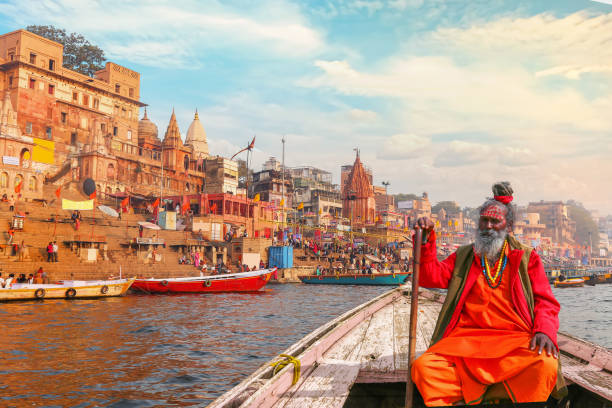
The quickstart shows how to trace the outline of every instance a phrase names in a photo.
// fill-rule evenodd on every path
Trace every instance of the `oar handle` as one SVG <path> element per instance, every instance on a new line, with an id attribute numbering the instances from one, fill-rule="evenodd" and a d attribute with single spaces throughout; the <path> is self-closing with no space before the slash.
<path id="1" fill-rule="evenodd" d="M 411 368 L 415 358 L 416 333 L 418 313 L 418 304 L 419 282 L 420 265 L 421 251 L 423 232 L 421 228 L 416 228 L 415 234 L 415 238 L 413 242 L 413 269 L 411 295 L 411 304 L 409 330 L 409 335 L 408 366 L 406 389 L 405 408 L 412 408 L 413 403 L 414 387 L 411 377 Z"/>

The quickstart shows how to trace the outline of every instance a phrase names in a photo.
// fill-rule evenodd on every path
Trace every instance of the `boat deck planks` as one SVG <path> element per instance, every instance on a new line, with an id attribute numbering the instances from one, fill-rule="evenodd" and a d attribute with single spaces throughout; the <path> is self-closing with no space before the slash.
<path id="1" fill-rule="evenodd" d="M 389 292 L 351 311 L 316 330 L 308 336 L 285 351 L 301 360 L 303 367 L 302 376 L 296 385 L 290 386 L 293 370 L 291 364 L 269 380 L 269 370 L 262 368 L 213 403 L 211 407 L 218 408 L 222 407 L 329 408 L 339 408 L 343 406 L 354 383 L 401 382 L 406 380 L 407 370 L 408 331 L 410 308 L 410 298 L 406 286 Z M 612 401 L 612 353 L 609 349 L 560 333 L 559 342 L 562 352 L 563 373 L 566 379 L 602 397 L 608 401 Z M 416 355 L 423 353 L 428 347 L 441 306 L 441 294 L 425 290 L 419 300 L 419 307 L 416 344 Z M 242 406 L 235 397 L 250 388 L 252 390 Z"/>

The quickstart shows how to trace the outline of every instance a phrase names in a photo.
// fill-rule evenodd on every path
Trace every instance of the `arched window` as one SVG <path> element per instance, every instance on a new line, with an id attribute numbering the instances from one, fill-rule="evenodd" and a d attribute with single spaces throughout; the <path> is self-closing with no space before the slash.
<path id="1" fill-rule="evenodd" d="M 111 194 L 112 192 L 112 188 L 109 186 L 107 186 L 105 191 L 107 194 Z"/>
<path id="2" fill-rule="evenodd" d="M 186 183 L 185 188 L 186 191 L 190 191 L 190 187 L 189 183 Z"/>
<path id="3" fill-rule="evenodd" d="M 37 191 L 37 181 L 36 177 L 32 176 L 29 179 L 29 190 L 32 191 Z"/>
<path id="4" fill-rule="evenodd" d="M 187 170 L 189 169 L 189 158 L 186 154 L 184 157 L 184 169 Z"/>
<path id="5" fill-rule="evenodd" d="M 8 186 L 9 181 L 9 177 L 8 173 L 4 172 L 0 174 L 0 188 L 7 188 Z"/>
<path id="6" fill-rule="evenodd" d="M 109 163 L 107 169 L 107 179 L 110 180 L 114 180 L 115 178 L 115 169 L 113 164 L 111 163 Z"/>
<path id="7" fill-rule="evenodd" d="M 29 150 L 24 148 L 21 152 L 20 155 L 20 165 L 24 168 L 28 168 L 30 167 L 31 155 Z"/>

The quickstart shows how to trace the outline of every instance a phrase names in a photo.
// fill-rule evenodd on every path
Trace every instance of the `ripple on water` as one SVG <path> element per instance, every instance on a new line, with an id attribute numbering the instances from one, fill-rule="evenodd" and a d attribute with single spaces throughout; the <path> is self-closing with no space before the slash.
<path id="1" fill-rule="evenodd" d="M 24 396 L 18 403 L 24 406 L 101 406 L 124 407 L 175 406 L 202 406 L 237 384 L 265 362 L 270 360 L 320 325 L 387 290 L 383 287 L 293 285 L 272 285 L 264 293 L 172 296 L 151 296 L 141 295 L 106 299 L 102 302 L 90 301 L 53 301 L 4 304 L 0 312 L 3 323 L 3 334 L 0 338 L 0 374 L 3 378 L 0 406 L 16 404 L 10 396 Z M 612 347 L 611 318 L 611 284 L 585 288 L 554 290 L 561 304 L 561 330 Z M 3 367 L 2 361 L 11 362 Z"/>

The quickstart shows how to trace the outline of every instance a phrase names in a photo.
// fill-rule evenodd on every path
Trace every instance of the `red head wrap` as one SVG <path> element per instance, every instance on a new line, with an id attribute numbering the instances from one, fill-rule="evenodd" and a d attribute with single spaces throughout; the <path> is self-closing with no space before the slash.
<path id="1" fill-rule="evenodd" d="M 494 199 L 497 201 L 502 203 L 506 205 L 510 203 L 513 199 L 513 196 L 494 196 Z"/>

